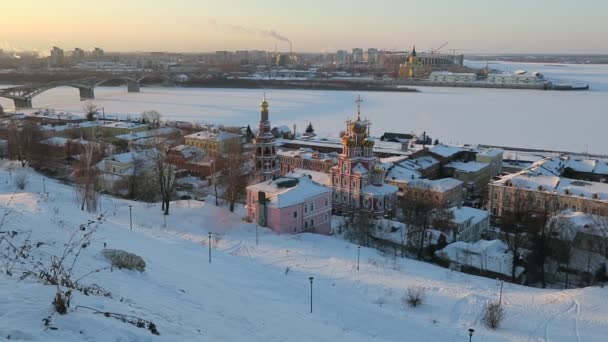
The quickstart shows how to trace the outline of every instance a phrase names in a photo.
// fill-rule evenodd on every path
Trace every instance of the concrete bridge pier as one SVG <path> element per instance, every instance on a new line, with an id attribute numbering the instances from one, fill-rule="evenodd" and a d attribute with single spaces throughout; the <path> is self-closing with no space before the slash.
<path id="1" fill-rule="evenodd" d="M 86 100 L 95 99 L 94 90 L 94 88 L 93 87 L 87 88 L 89 87 L 85 88 L 84 87 L 82 88 L 77 88 L 79 89 L 80 97 L 81 100 Z"/>
<path id="2" fill-rule="evenodd" d="M 14 100 L 15 108 L 32 108 L 32 99 L 30 98 L 26 98 L 20 99 L 16 98 L 12 100 Z"/>
<path id="3" fill-rule="evenodd" d="M 140 86 L 139 82 L 135 81 L 128 81 L 127 84 L 127 89 L 129 93 L 139 93 L 140 91 Z"/>

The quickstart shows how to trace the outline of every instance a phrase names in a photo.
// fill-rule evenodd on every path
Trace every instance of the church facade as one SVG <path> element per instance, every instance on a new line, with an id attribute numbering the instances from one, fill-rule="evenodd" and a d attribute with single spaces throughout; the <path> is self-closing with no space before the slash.
<path id="1" fill-rule="evenodd" d="M 357 114 L 354 120 L 348 120 L 346 133 L 342 138 L 343 151 L 338 158 L 338 164 L 331 169 L 331 185 L 333 192 L 333 211 L 338 214 L 357 214 L 361 212 L 369 213 L 375 217 L 393 216 L 398 188 L 389 184 L 385 184 L 385 171 L 373 153 L 374 140 L 369 135 L 370 121 L 361 119 L 360 106 L 362 100 L 357 98 Z"/>

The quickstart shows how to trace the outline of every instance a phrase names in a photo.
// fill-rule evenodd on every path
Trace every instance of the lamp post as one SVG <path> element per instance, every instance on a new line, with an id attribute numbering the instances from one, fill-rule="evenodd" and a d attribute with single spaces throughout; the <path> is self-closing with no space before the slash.
<path id="1" fill-rule="evenodd" d="M 473 328 L 469 328 L 469 342 L 473 341 L 472 340 L 472 338 L 474 331 L 474 329 Z"/>
<path id="2" fill-rule="evenodd" d="M 503 286 L 504 282 L 505 281 L 501 280 L 500 287 L 499 303 L 499 307 L 501 305 L 502 299 Z"/>
<path id="3" fill-rule="evenodd" d="M 44 176 L 42 180 L 43 186 L 43 194 L 46 194 L 45 178 Z"/>
<path id="4" fill-rule="evenodd" d="M 211 237 L 212 233 L 210 231 L 208 234 L 208 247 L 209 259 L 209 263 L 211 263 Z"/>
<path id="5" fill-rule="evenodd" d="M 257 222 L 255 227 L 256 239 L 256 246 L 257 246 L 259 241 L 258 238 L 258 226 Z"/>
<path id="6" fill-rule="evenodd" d="M 361 269 L 360 268 L 360 248 L 362 247 L 358 246 L 358 250 L 357 265 L 357 270 Z"/>
<path id="7" fill-rule="evenodd" d="M 310 313 L 314 312 L 313 311 L 313 301 L 312 303 L 313 297 L 313 283 L 314 277 L 310 276 L 312 277 L 309 277 L 310 285 Z"/>
<path id="8" fill-rule="evenodd" d="M 130 225 L 130 230 L 132 230 L 132 205 L 129 205 L 129 209 Z"/>

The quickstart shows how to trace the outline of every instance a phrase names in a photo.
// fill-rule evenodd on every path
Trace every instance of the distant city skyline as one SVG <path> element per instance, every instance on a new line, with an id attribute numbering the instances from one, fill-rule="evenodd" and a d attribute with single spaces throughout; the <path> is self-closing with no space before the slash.
<path id="1" fill-rule="evenodd" d="M 77 47 L 89 50 L 97 46 L 107 51 L 156 51 L 201 52 L 221 50 L 273 50 L 288 51 L 291 43 L 295 52 L 334 52 L 340 49 L 350 50 L 355 47 L 400 50 L 410 49 L 414 44 L 422 51 L 437 48 L 447 41 L 446 51 L 454 49 L 462 53 L 608 53 L 608 45 L 604 43 L 608 27 L 603 21 L 608 9 L 608 2 L 597 0 L 564 1 L 556 0 L 493 2 L 478 0 L 463 0 L 456 2 L 445 0 L 416 1 L 404 0 L 381 0 L 357 3 L 340 0 L 313 0 L 293 3 L 288 1 L 268 0 L 251 1 L 243 0 L 211 1 L 189 0 L 157 0 L 141 1 L 109 0 L 87 4 L 74 0 L 26 0 L 5 2 L 0 5 L 0 12 L 4 14 L 0 26 L 0 49 L 17 51 L 28 50 L 47 54 L 54 45 L 69 51 Z"/>

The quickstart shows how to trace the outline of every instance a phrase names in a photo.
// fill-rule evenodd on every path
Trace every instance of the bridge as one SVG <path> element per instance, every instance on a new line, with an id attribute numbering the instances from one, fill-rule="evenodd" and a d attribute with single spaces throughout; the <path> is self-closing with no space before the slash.
<path id="1" fill-rule="evenodd" d="M 55 82 L 45 84 L 29 85 L 0 89 L 0 97 L 8 98 L 13 100 L 16 108 L 32 108 L 32 98 L 48 90 L 59 87 L 71 87 L 79 89 L 80 100 L 90 100 L 95 98 L 94 88 L 110 81 L 122 81 L 126 83 L 128 93 L 135 93 L 140 92 L 140 82 L 146 78 L 155 77 L 159 77 L 163 79 L 163 83 L 172 83 L 171 79 L 168 75 L 147 74 L 142 76 L 113 76 L 100 78 L 93 77 L 67 81 Z"/>

